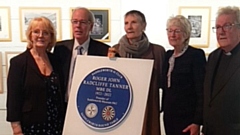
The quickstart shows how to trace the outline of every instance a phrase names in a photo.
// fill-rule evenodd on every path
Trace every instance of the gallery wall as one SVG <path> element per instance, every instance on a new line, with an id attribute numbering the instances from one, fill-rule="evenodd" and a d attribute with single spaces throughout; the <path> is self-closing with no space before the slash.
<path id="1" fill-rule="evenodd" d="M 9 59 L 14 56 L 18 53 L 24 51 L 26 48 L 26 42 L 22 42 L 21 40 L 20 11 L 21 8 L 36 8 L 36 7 L 52 9 L 53 8 L 60 8 L 60 12 L 61 16 L 60 18 L 61 39 L 63 40 L 71 38 L 70 23 L 70 9 L 76 7 L 82 6 L 87 7 L 93 9 L 109 9 L 110 13 L 109 15 L 110 23 L 109 22 L 110 27 L 109 31 L 110 39 L 107 43 L 111 46 L 117 43 L 121 36 L 124 35 L 124 14 L 128 11 L 134 9 L 142 11 L 145 15 L 147 20 L 147 24 L 146 33 L 150 41 L 150 42 L 158 44 L 163 46 L 167 50 L 172 48 L 168 43 L 166 32 L 166 22 L 169 16 L 180 14 L 179 8 L 183 9 L 182 13 L 186 15 L 189 12 L 188 7 L 193 8 L 189 14 L 197 15 L 199 11 L 203 18 L 209 18 L 209 21 L 204 21 L 202 25 L 205 31 L 203 35 L 199 38 L 199 42 L 195 37 L 193 44 L 196 44 L 196 47 L 200 47 L 197 45 L 204 40 L 204 46 L 203 48 L 206 54 L 208 54 L 212 51 L 217 48 L 217 42 L 215 37 L 215 33 L 212 32 L 211 29 L 215 24 L 215 18 L 218 8 L 223 6 L 234 5 L 240 7 L 239 0 L 201 0 L 201 2 L 198 0 L 167 0 L 163 1 L 155 0 L 90 0 L 43 0 L 39 1 L 27 0 L 0 0 L 0 7 L 9 7 L 10 11 L 10 19 L 9 24 L 11 31 L 10 30 L 11 37 L 11 41 L 0 41 L 0 84 L 0 92 L 2 89 L 3 93 L 0 93 L 0 110 L 6 110 L 6 84 L 7 68 Z M 0 127 L 3 127 L 1 120 L 5 120 L 5 116 L 0 116 Z M 6 135 L 4 131 L 0 130 L 0 135 Z M 1 16 L 0 22 L 4 21 Z M 203 9 L 207 7 L 207 10 L 203 10 Z M 205 40 L 208 40 L 206 45 Z M 1 37 L 1 30 L 0 32 L 0 39 Z M 1 15 L 1 9 L 0 11 L 0 17 Z"/>
<path id="2" fill-rule="evenodd" d="M 5 42 L 0 42 L 0 51 L 2 54 L 2 65 L 2 69 L 0 73 L 3 81 L 3 92 L 0 96 L 0 127 L 4 127 L 4 130 L 0 130 L 0 135 L 11 135 L 11 130 L 9 124 L 5 121 L 6 113 L 6 84 L 7 68 L 9 59 L 15 55 L 15 52 L 23 52 L 26 48 L 26 42 L 21 42 L 21 36 L 19 10 L 21 8 L 31 7 L 35 7 L 56 8 L 61 8 L 61 28 L 62 40 L 71 38 L 70 29 L 70 8 L 78 6 L 82 6 L 94 9 L 94 8 L 99 9 L 110 9 L 110 26 L 111 24 L 110 33 L 110 41 L 106 43 L 112 46 L 117 43 L 120 37 L 125 33 L 123 28 L 124 24 L 123 17 L 126 12 L 133 9 L 141 10 L 146 16 L 148 24 L 146 31 L 149 37 L 152 42 L 164 45 L 164 43 L 160 41 L 167 41 L 165 33 L 165 27 L 164 29 L 165 23 L 166 7 L 167 1 L 162 3 L 163 8 L 159 8 L 157 4 L 158 1 L 154 1 L 150 0 L 148 4 L 149 7 L 154 7 L 156 14 L 148 11 L 150 10 L 143 6 L 145 1 L 141 0 L 137 1 L 117 0 L 103 0 L 99 1 L 95 0 L 67 0 L 44 0 L 40 1 L 24 0 L 19 0 L 16 4 L 16 1 L 10 0 L 0 0 L 0 2 L 5 4 L 0 6 L 5 6 L 10 7 L 10 12 L 11 34 L 11 41 Z M 163 14 L 155 18 L 157 12 L 162 12 Z M 163 7 L 163 3 L 165 4 Z"/>

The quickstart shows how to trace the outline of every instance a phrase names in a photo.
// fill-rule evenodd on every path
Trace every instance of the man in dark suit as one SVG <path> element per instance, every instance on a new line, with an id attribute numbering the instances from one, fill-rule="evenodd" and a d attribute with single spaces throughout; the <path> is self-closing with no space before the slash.
<path id="1" fill-rule="evenodd" d="M 72 78 L 74 66 L 74 62 L 77 55 L 78 47 L 82 48 L 81 49 L 81 54 L 84 55 L 105 56 L 107 56 L 109 46 L 108 45 L 98 41 L 92 39 L 89 34 L 91 31 L 93 27 L 94 21 L 94 16 L 88 9 L 83 7 L 80 7 L 73 10 L 71 21 L 72 25 L 72 30 L 74 38 L 70 40 L 66 40 L 62 41 L 56 43 L 56 45 L 54 49 L 54 54 L 58 56 L 61 60 L 61 63 L 64 74 L 64 87 L 66 91 L 65 98 L 66 103 L 68 100 L 69 93 L 71 88 Z"/>
<path id="2" fill-rule="evenodd" d="M 218 43 L 220 47 L 212 52 L 209 56 L 206 68 L 206 74 L 204 84 L 204 118 L 203 131 L 204 135 L 240 135 L 240 11 L 238 7 L 224 7 L 218 10 L 218 14 L 216 20 L 216 26 L 212 28 L 216 33 Z"/>

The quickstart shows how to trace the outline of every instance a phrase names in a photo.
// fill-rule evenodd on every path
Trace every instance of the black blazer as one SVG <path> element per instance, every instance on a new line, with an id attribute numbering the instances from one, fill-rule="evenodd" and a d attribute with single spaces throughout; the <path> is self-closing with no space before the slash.
<path id="1" fill-rule="evenodd" d="M 173 53 L 173 50 L 167 51 L 163 69 L 164 69 L 163 74 L 164 74 L 163 83 L 163 90 L 162 107 L 165 114 L 166 114 L 184 119 L 187 121 L 186 118 L 193 123 L 201 125 L 202 124 L 203 102 L 203 83 L 204 79 L 205 69 L 206 60 L 204 52 L 202 49 L 192 48 L 194 47 L 189 46 L 185 53 L 179 57 L 175 58 L 175 62 L 174 67 L 171 73 L 171 86 L 169 89 L 167 86 L 168 78 L 167 80 L 167 75 L 169 67 L 169 60 Z"/>
<path id="2" fill-rule="evenodd" d="M 11 59 L 10 62 L 10 66 L 7 79 L 7 121 L 11 122 L 20 121 L 24 125 L 28 125 L 34 123 L 42 122 L 46 120 L 46 116 L 47 106 L 46 104 L 47 100 L 47 94 L 46 85 L 44 77 L 41 73 L 37 66 L 34 59 L 31 54 L 28 48 L 26 51 Z M 48 53 L 48 56 L 53 68 L 54 72 L 60 75 L 61 80 L 61 75 L 59 68 L 58 60 L 50 53 Z M 58 93 L 62 98 L 63 92 L 60 88 Z M 63 105 L 63 98 L 59 103 Z M 63 84 L 61 81 L 59 84 Z M 60 112 L 63 115 L 64 112 Z"/>
<path id="3" fill-rule="evenodd" d="M 61 65 L 64 75 L 64 89 L 67 90 L 68 82 L 69 78 L 70 62 L 71 64 L 72 52 L 74 43 L 74 39 L 70 39 L 72 40 L 67 40 L 61 41 L 56 43 L 56 45 L 54 49 L 54 54 L 61 59 L 60 60 Z M 108 48 L 111 47 L 101 42 L 94 40 L 90 38 L 90 41 L 88 51 L 88 55 L 99 56 L 107 56 L 108 52 Z"/>
<path id="4" fill-rule="evenodd" d="M 206 74 L 204 84 L 204 115 L 203 133 L 206 135 L 217 135 L 240 135 L 240 59 L 240 42 L 235 49 L 236 52 L 231 55 L 232 58 L 229 63 L 226 71 L 222 73 L 221 77 L 213 88 L 214 73 L 218 64 L 219 58 L 222 52 L 222 49 L 218 48 L 209 55 L 207 64 L 206 69 Z"/>

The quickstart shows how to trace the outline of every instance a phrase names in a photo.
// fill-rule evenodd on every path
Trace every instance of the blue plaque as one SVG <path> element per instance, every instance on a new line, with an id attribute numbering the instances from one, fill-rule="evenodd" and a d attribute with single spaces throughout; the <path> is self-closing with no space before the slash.
<path id="1" fill-rule="evenodd" d="M 100 130 L 104 130 L 112 128 L 116 126 L 122 122 L 126 117 L 131 107 L 133 97 L 132 92 L 131 86 L 127 78 L 122 74 L 118 71 L 112 68 L 100 68 L 93 71 L 86 76 L 81 83 L 78 89 L 77 96 L 77 108 L 80 116 L 84 123 L 88 126 L 93 129 Z"/>

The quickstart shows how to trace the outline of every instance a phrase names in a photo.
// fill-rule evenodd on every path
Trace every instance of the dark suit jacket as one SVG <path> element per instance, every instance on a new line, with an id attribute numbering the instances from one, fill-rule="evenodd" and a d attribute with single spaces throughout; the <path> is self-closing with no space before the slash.
<path id="1" fill-rule="evenodd" d="M 56 45 L 54 49 L 54 54 L 61 59 L 60 60 L 61 65 L 64 75 L 64 88 L 66 92 L 68 84 L 69 77 L 69 73 L 71 60 L 73 47 L 74 43 L 74 39 L 70 39 L 72 40 L 67 40 L 61 41 L 56 43 Z M 108 47 L 108 45 L 98 41 L 94 40 L 90 38 L 90 41 L 88 51 L 88 55 L 101 56 L 107 56 L 108 52 L 109 45 Z"/>
<path id="2" fill-rule="evenodd" d="M 169 67 L 169 60 L 173 53 L 173 50 L 167 51 L 163 69 L 164 69 L 163 74 L 164 74 L 163 85 L 163 90 L 162 107 L 164 112 L 165 120 L 170 121 L 170 123 L 175 123 L 172 118 L 177 118 L 183 120 L 187 125 L 193 123 L 201 125 L 202 124 L 203 102 L 203 85 L 205 69 L 206 60 L 204 52 L 202 49 L 197 49 L 189 46 L 185 53 L 175 59 L 174 67 L 171 73 L 171 86 L 169 89 L 167 86 L 168 78 L 167 80 L 167 75 Z M 181 126 L 183 125 L 178 125 Z"/>
<path id="3" fill-rule="evenodd" d="M 42 122 L 46 120 L 46 116 L 47 106 L 46 104 L 47 100 L 47 93 L 46 83 L 44 77 L 41 73 L 36 64 L 28 48 L 26 51 L 11 59 L 10 62 L 10 66 L 7 79 L 7 121 L 11 122 L 20 121 L 24 125 L 28 125 L 30 124 Z M 52 54 L 48 53 L 48 56 L 53 68 L 53 72 L 60 74 L 59 66 L 57 62 L 58 61 Z M 62 98 L 62 92 L 60 88 L 58 93 Z M 58 103 L 63 105 L 63 99 Z M 62 82 L 58 83 L 62 85 Z M 60 112 L 63 116 L 63 112 Z M 63 111 L 63 107 L 62 110 Z"/>
<path id="4" fill-rule="evenodd" d="M 217 49 L 209 55 L 208 62 L 206 68 L 206 75 L 204 85 L 204 119 L 203 132 L 207 135 L 240 135 L 240 48 L 235 54 L 229 57 L 233 57 L 229 63 L 228 69 L 222 73 L 222 78 L 216 85 L 212 91 L 212 82 L 215 69 L 216 71 L 217 62 L 219 58 L 222 51 L 221 49 Z M 209 96 L 213 90 L 212 97 Z M 237 45 L 240 46 L 240 44 Z"/>

